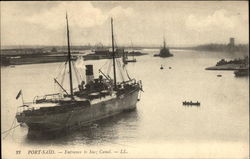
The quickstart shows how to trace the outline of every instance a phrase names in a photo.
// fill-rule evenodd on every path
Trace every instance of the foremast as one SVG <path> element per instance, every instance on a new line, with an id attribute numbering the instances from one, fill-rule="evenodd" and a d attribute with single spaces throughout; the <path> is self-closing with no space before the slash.
<path id="1" fill-rule="evenodd" d="M 114 42 L 113 27 L 113 18 L 111 18 L 111 28 L 112 42 L 112 52 L 113 62 L 113 66 L 114 80 L 114 88 L 116 89 L 117 88 L 116 83 L 116 74 L 115 59 L 115 55 L 114 46 Z"/>
<path id="2" fill-rule="evenodd" d="M 69 34 L 68 19 L 67 13 L 66 12 L 66 17 L 67 31 L 67 37 L 68 51 L 68 55 L 69 69 L 69 75 L 70 89 L 70 95 L 71 99 L 74 99 L 73 94 L 73 89 L 72 76 L 71 61 L 71 56 L 70 47 Z"/>

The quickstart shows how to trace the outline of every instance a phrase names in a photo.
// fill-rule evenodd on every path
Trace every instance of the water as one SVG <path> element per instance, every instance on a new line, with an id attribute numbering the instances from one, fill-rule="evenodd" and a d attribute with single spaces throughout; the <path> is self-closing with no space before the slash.
<path id="1" fill-rule="evenodd" d="M 128 63 L 127 68 L 131 77 L 142 80 L 144 92 L 141 95 L 141 100 L 138 102 L 136 111 L 122 114 L 99 122 L 63 137 L 53 140 L 33 140 L 27 139 L 27 127 L 18 127 L 3 140 L 3 154 L 16 157 L 16 150 L 22 149 L 23 155 L 34 158 L 27 154 L 27 150 L 40 148 L 41 149 L 49 148 L 56 151 L 63 151 L 71 149 L 83 151 L 97 150 L 99 154 L 84 154 L 84 157 L 110 157 L 109 155 L 116 157 L 162 157 L 177 158 L 181 157 L 212 158 L 228 157 L 247 158 L 248 154 L 249 142 L 249 77 L 236 78 L 232 71 L 206 71 L 205 68 L 213 65 L 222 58 L 229 59 L 237 57 L 242 57 L 242 55 L 216 52 L 200 52 L 188 50 L 171 50 L 175 57 L 165 58 L 154 57 L 152 55 L 160 50 L 145 50 L 149 55 L 137 57 L 137 63 Z M 13 67 L 1 67 L 1 103 L 2 131 L 7 130 L 11 126 L 18 105 L 22 103 L 21 98 L 17 100 L 15 98 L 19 90 L 22 89 L 25 101 L 32 101 L 34 96 L 49 93 L 53 93 L 55 90 L 53 79 L 58 73 L 57 71 L 61 63 L 52 63 L 48 64 L 44 64 L 22 65 Z M 85 64 L 93 63 L 96 77 L 98 74 L 98 68 L 102 66 L 107 68 L 106 60 L 101 60 L 97 61 L 85 61 Z M 186 107 L 182 106 L 182 102 L 186 100 L 198 101 L 202 103 L 200 107 Z M 122 154 L 113 152 L 112 154 L 100 154 L 100 149 L 111 149 L 111 151 L 119 151 L 124 148 L 128 153 Z M 83 157 L 83 154 L 74 154 L 74 157 Z M 66 153 L 60 157 L 70 157 Z M 223 77 L 216 77 L 219 73 Z M 162 64 L 164 69 L 160 70 Z"/>

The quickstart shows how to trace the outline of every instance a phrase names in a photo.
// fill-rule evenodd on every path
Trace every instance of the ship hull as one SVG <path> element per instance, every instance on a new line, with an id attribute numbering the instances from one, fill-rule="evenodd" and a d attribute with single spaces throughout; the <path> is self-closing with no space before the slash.
<path id="1" fill-rule="evenodd" d="M 137 89 L 129 93 L 115 98 L 114 98 L 103 101 L 100 98 L 100 101 L 95 101 L 95 103 L 91 103 L 91 105 L 87 107 L 79 107 L 70 111 L 63 113 L 53 114 L 49 115 L 33 116 L 28 117 L 22 116 L 17 116 L 17 120 L 20 122 L 24 122 L 29 128 L 28 136 L 31 137 L 41 136 L 50 134 L 51 135 L 56 134 L 59 132 L 67 132 L 90 124 L 93 122 L 109 117 L 116 115 L 124 111 L 133 110 L 136 108 L 136 102 L 137 104 L 139 90 Z"/>

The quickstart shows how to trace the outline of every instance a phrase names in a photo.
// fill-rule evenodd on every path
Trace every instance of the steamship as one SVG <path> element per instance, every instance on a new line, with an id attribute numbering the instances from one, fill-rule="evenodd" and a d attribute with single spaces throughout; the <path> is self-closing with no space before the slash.
<path id="1" fill-rule="evenodd" d="M 16 118 L 19 123 L 25 123 L 28 127 L 28 137 L 35 137 L 45 135 L 56 134 L 82 127 L 96 121 L 121 113 L 121 112 L 135 109 L 140 91 L 142 91 L 142 84 L 140 80 L 139 81 L 129 78 L 127 81 L 117 82 L 116 74 L 118 63 L 116 67 L 117 59 L 115 53 L 113 30 L 113 19 L 111 18 L 112 51 L 112 59 L 110 60 L 113 70 L 113 78 L 99 70 L 100 74 L 98 78 L 94 78 L 93 65 L 86 65 L 86 81 L 82 80 L 78 86 L 77 90 L 73 89 L 72 75 L 72 71 L 74 64 L 72 61 L 70 48 L 69 35 L 69 28 L 67 14 L 66 15 L 67 36 L 68 50 L 68 58 L 65 66 L 68 66 L 69 75 L 65 76 L 69 78 L 70 93 L 68 92 L 56 78 L 54 79 L 56 84 L 57 84 L 63 93 L 49 94 L 39 97 L 35 97 L 31 104 L 24 104 L 21 106 L 23 110 L 22 110 L 16 114 Z"/>
<path id="2" fill-rule="evenodd" d="M 163 44 L 163 48 L 161 49 L 159 54 L 155 54 L 154 57 L 158 57 L 157 56 L 164 58 L 168 57 L 172 57 L 174 55 L 172 54 L 171 54 L 168 47 L 166 47 L 166 44 L 165 39 L 164 37 Z"/>

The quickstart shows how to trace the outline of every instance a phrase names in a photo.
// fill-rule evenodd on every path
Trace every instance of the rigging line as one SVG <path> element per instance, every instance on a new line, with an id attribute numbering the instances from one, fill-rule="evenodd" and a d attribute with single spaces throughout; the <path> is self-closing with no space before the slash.
<path id="1" fill-rule="evenodd" d="M 14 139 L 14 137 L 13 137 L 15 129 L 13 129 L 12 134 L 12 139 Z M 15 119 L 14 126 L 16 126 L 16 121 Z"/>
<path id="2" fill-rule="evenodd" d="M 77 75 L 79 75 L 80 80 L 83 81 L 83 77 L 82 76 L 80 72 L 79 74 L 79 70 L 76 68 Z"/>
<path id="3" fill-rule="evenodd" d="M 78 75 L 76 69 L 75 64 L 76 63 L 72 62 L 73 66 L 73 70 L 75 71 L 75 75 L 79 86 L 79 84 L 80 84 Z"/>
<path id="4" fill-rule="evenodd" d="M 79 85 L 79 79 L 78 75 L 76 71 L 75 63 L 73 62 L 72 61 L 73 68 L 75 75 L 78 85 Z"/>
<path id="5" fill-rule="evenodd" d="M 2 138 L 4 139 L 9 135 L 10 131 L 12 128 L 14 124 L 15 120 L 15 117 L 14 119 L 9 130 L 4 131 L 6 132 L 0 133 L 3 134 L 7 132 L 8 132 L 5 137 Z"/>
<path id="6" fill-rule="evenodd" d="M 111 71 L 111 64 L 112 64 L 111 60 L 109 60 L 109 64 L 107 70 L 107 75 L 109 75 Z"/>
<path id="7" fill-rule="evenodd" d="M 62 76 L 61 84 L 62 86 L 65 78 L 67 64 L 68 61 L 66 61 L 64 66 L 64 70 Z"/>
<path id="8" fill-rule="evenodd" d="M 14 129 L 22 124 L 19 124 L 15 126 L 1 133 L 2 134 L 3 134 L 12 130 L 13 129 Z M 9 133 L 8 132 L 8 134 L 9 134 Z M 5 137 L 6 137 L 6 136 L 5 135 Z"/>
<path id="9" fill-rule="evenodd" d="M 114 34 L 114 42 L 117 49 L 118 47 L 117 42 L 117 38 L 115 37 L 117 37 L 115 32 Z"/>
<path id="10" fill-rule="evenodd" d="M 123 67 L 124 73 L 125 71 L 128 78 L 129 80 L 130 78 L 127 71 L 127 70 L 125 66 Z"/>
<path id="11" fill-rule="evenodd" d="M 116 40 L 114 40 L 116 50 L 117 48 L 118 50 L 118 46 Z"/>
<path id="12" fill-rule="evenodd" d="M 116 62 L 119 67 L 118 67 L 120 75 L 123 81 L 125 81 L 121 70 L 121 65 L 119 60 L 116 60 Z"/>
<path id="13" fill-rule="evenodd" d="M 124 72 L 126 72 L 126 74 L 129 80 L 131 80 L 131 79 L 128 73 L 126 66 L 123 67 Z"/>
<path id="14" fill-rule="evenodd" d="M 103 65 L 99 68 L 101 69 L 110 61 L 108 60 L 107 60 L 104 65 Z"/>
<path id="15" fill-rule="evenodd" d="M 63 63 L 62 62 L 59 66 L 58 68 L 57 66 L 56 72 L 57 72 L 61 73 L 59 71 Z"/>
<path id="16" fill-rule="evenodd" d="M 57 69 L 56 73 L 58 70 L 58 73 L 56 77 L 57 79 L 60 75 L 61 77 L 62 72 L 65 67 L 63 69 L 62 65 L 60 65 L 60 69 Z M 67 64 L 63 63 L 61 63 L 65 65 L 64 66 Z M 61 67 L 62 67 L 62 68 L 61 69 Z"/>
<path id="17" fill-rule="evenodd" d="M 81 73 L 79 73 L 79 71 L 84 72 L 85 69 L 83 69 L 85 68 L 81 69 L 82 67 L 79 68 L 79 69 L 75 66 L 77 73 L 79 76 L 81 81 L 85 80 L 84 79 Z M 80 62 L 83 62 L 83 59 L 81 57 L 79 58 Z M 74 65 L 76 63 L 75 61 Z M 83 65 L 82 63 L 81 66 Z M 77 58 L 77 60 L 78 60 L 78 59 Z"/>
<path id="18" fill-rule="evenodd" d="M 64 61 L 63 63 L 62 62 L 56 71 L 57 72 L 58 71 L 59 72 L 57 76 L 55 77 L 58 77 L 60 75 L 61 71 L 63 68 L 61 68 L 63 65 L 64 63 L 65 65 Z"/>
<path id="19" fill-rule="evenodd" d="M 123 78 L 125 78 L 125 74 L 124 67 L 123 68 L 120 60 L 119 64 L 120 62 L 120 68 L 123 75 Z"/>
<path id="20" fill-rule="evenodd" d="M 128 71 L 126 69 L 126 65 L 123 65 L 122 69 L 123 71 L 124 76 L 126 76 L 126 73 L 124 72 Z M 128 77 L 128 79 L 129 79 L 129 78 Z"/>
<path id="21" fill-rule="evenodd" d="M 129 80 L 131 80 L 131 79 L 126 69 L 126 73 Z"/>

